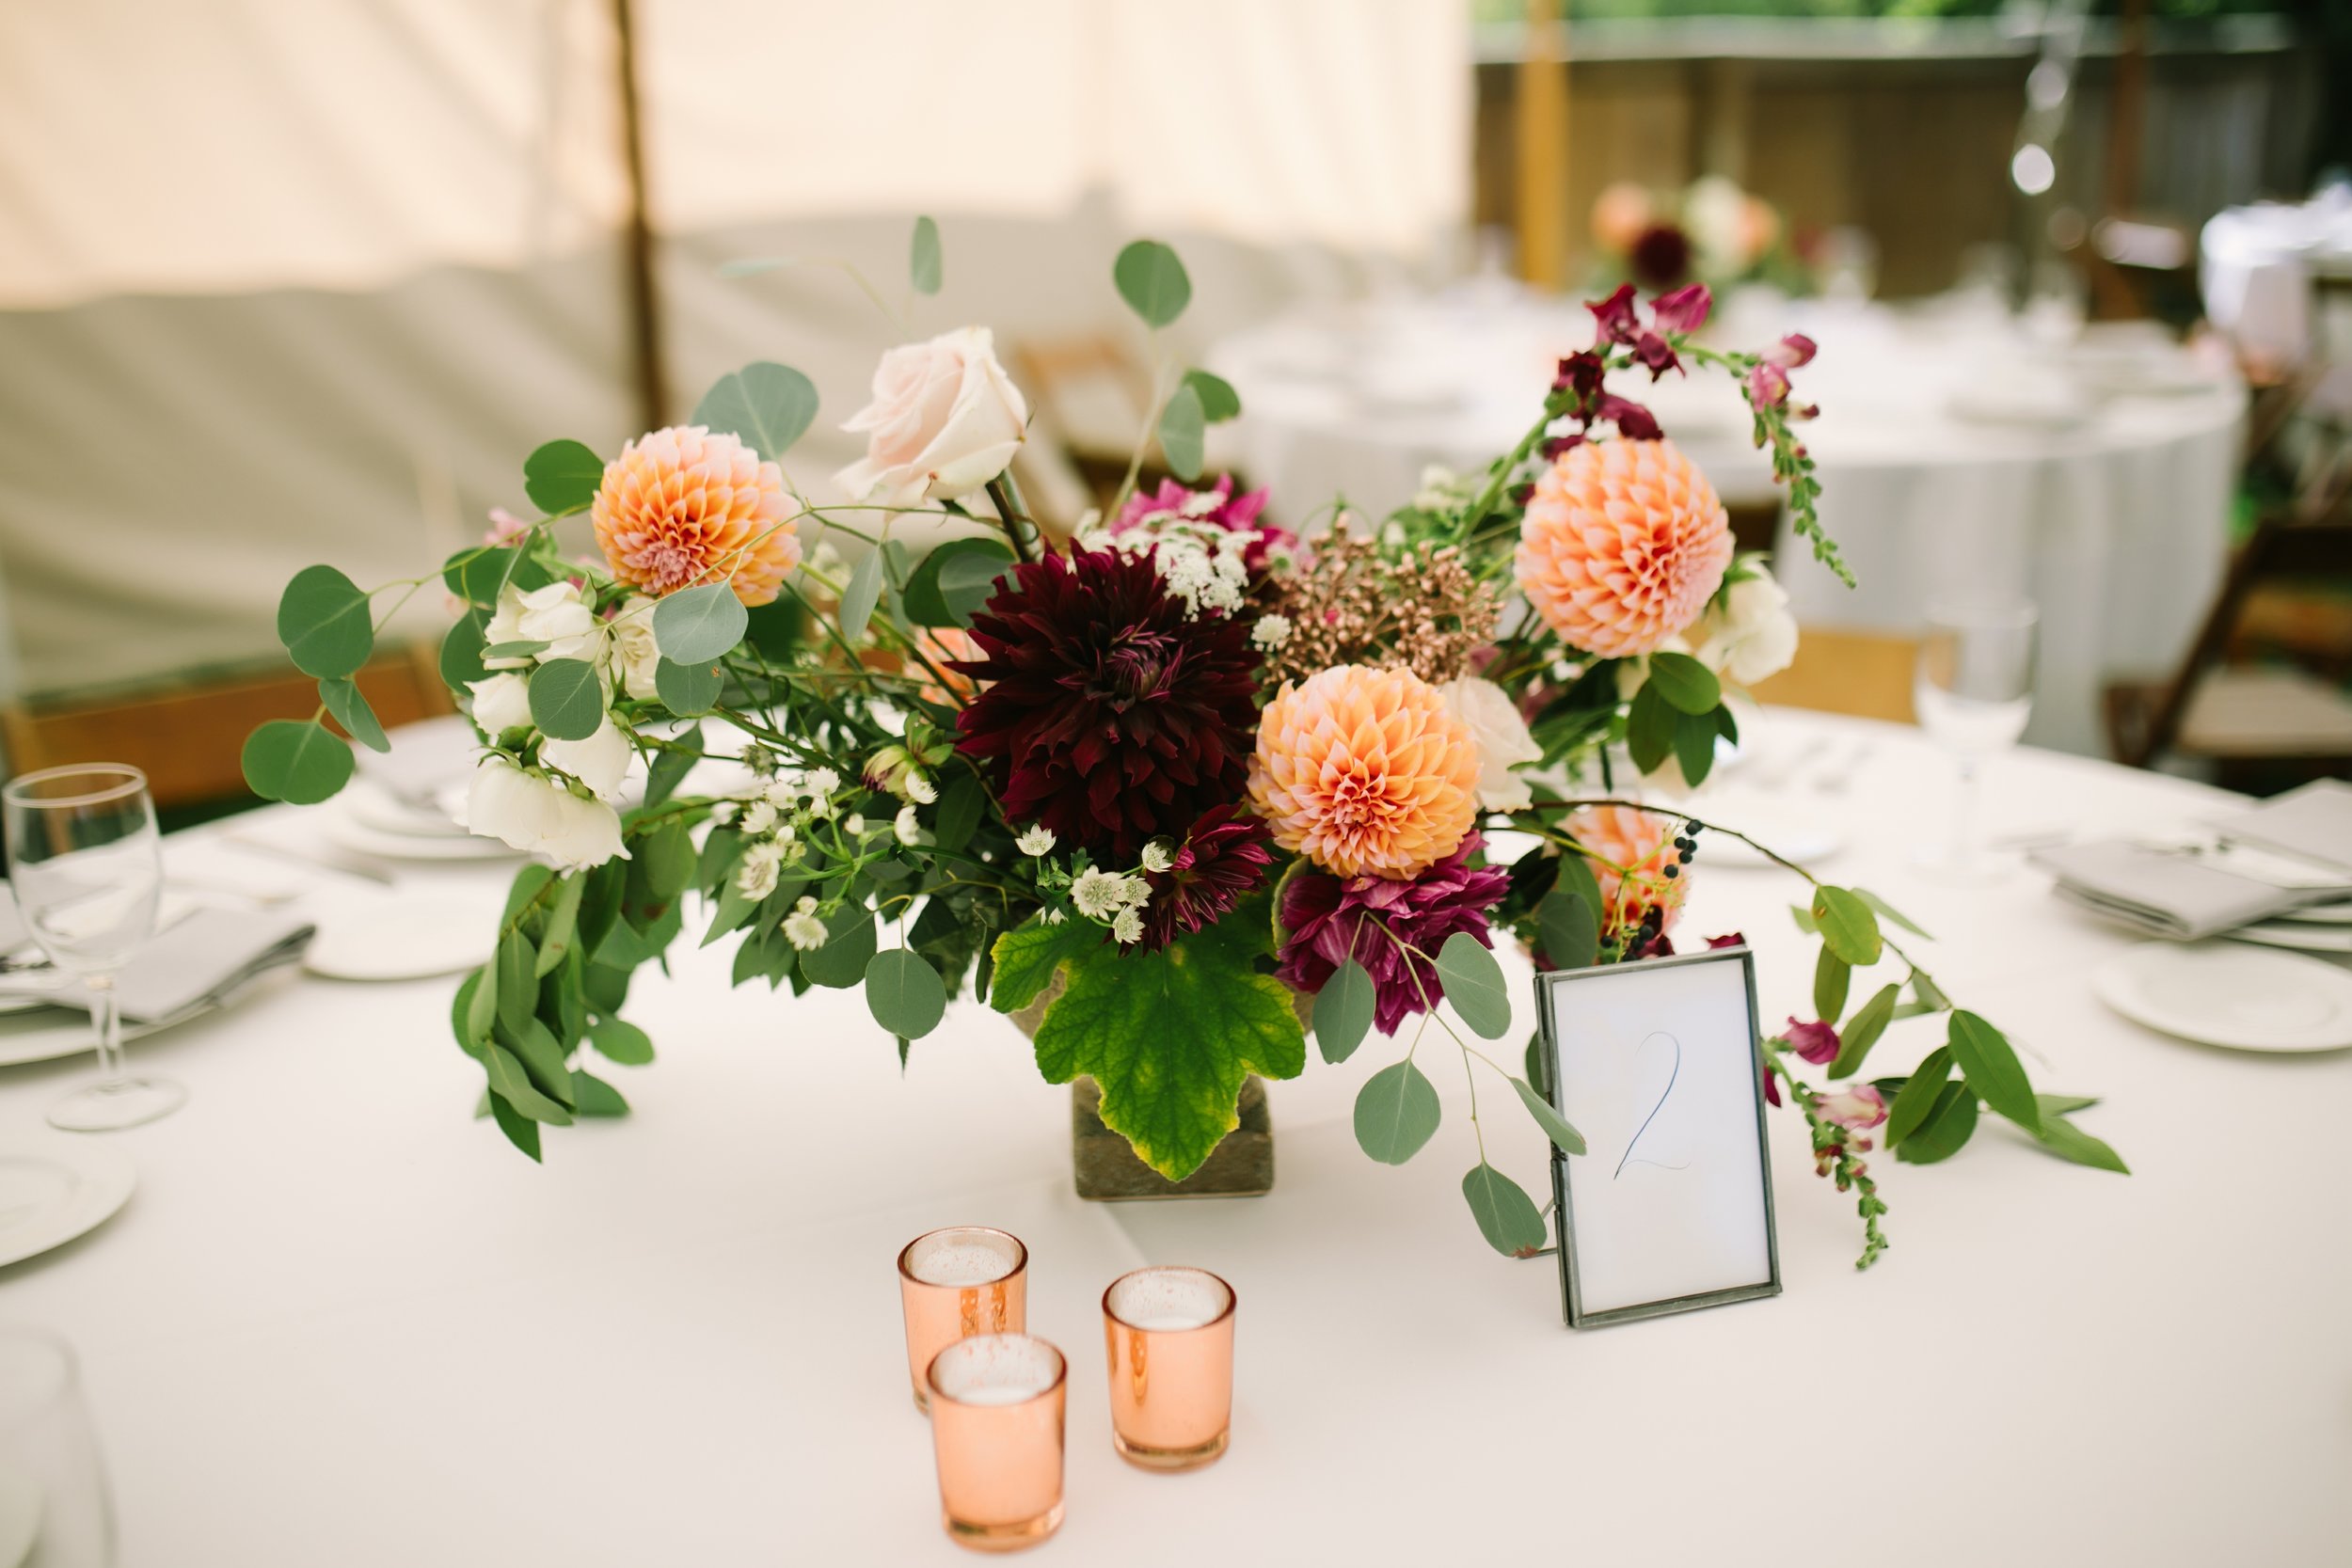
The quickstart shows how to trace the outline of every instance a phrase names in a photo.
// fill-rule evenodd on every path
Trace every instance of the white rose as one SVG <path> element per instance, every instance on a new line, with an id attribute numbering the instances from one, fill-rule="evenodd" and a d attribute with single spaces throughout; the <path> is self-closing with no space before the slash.
<path id="1" fill-rule="evenodd" d="M 836 481 L 855 498 L 903 506 L 928 499 L 953 499 L 977 491 L 1004 471 L 1023 440 L 1028 415 L 1025 403 L 994 356 L 990 330 L 968 326 L 920 343 L 897 346 L 883 356 L 872 380 L 873 400 L 840 428 L 867 436 L 867 456 L 837 473 Z"/>
<path id="2" fill-rule="evenodd" d="M 518 673 L 501 673 L 482 681 L 468 683 L 472 696 L 472 712 L 475 721 L 486 735 L 495 737 L 506 729 L 532 724 L 532 718 L 529 704 L 527 680 Z"/>
<path id="3" fill-rule="evenodd" d="M 619 676 L 628 697 L 646 701 L 657 697 L 656 673 L 660 657 L 652 631 L 652 616 L 658 601 L 649 597 L 632 598 L 625 609 L 606 627 L 609 642 L 609 670 Z"/>
<path id="4" fill-rule="evenodd" d="M 634 752 L 626 736 L 608 715 L 589 738 L 574 741 L 548 737 L 542 742 L 541 756 L 549 764 L 582 783 L 603 800 L 615 800 L 628 774 Z"/>
<path id="5" fill-rule="evenodd" d="M 1484 809 L 1508 811 L 1525 808 L 1533 801 L 1528 783 L 1512 768 L 1540 759 L 1542 750 L 1534 740 L 1512 698 L 1493 682 L 1464 675 L 1438 689 L 1448 709 L 1469 728 L 1477 746 L 1480 760 L 1479 802 Z"/>
<path id="6" fill-rule="evenodd" d="M 600 628 L 577 586 L 565 579 L 525 593 L 509 584 L 501 591 L 496 609 L 485 631 L 485 646 L 520 641 L 542 641 L 548 645 L 536 656 L 490 658 L 485 660 L 487 669 L 527 668 L 537 659 L 574 657 L 595 660 L 601 641 Z"/>
<path id="7" fill-rule="evenodd" d="M 466 821 L 471 832 L 499 839 L 515 848 L 541 856 L 564 871 L 584 869 L 628 854 L 623 847 L 619 817 L 609 804 L 577 798 L 562 785 L 523 771 L 511 758 L 493 753 L 479 764 L 469 791 Z"/>
<path id="8" fill-rule="evenodd" d="M 1753 685 L 1787 668 L 1793 659 L 1799 641 L 1798 626 L 1787 609 L 1788 594 L 1774 579 L 1759 571 L 1730 585 L 1723 606 L 1711 609 L 1694 630 L 1700 641 L 1696 656 L 1704 665 L 1741 686 Z"/>

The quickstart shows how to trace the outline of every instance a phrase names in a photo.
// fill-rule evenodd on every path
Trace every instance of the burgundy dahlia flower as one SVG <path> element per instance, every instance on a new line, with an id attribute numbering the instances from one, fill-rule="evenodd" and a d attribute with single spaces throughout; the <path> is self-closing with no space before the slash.
<path id="1" fill-rule="evenodd" d="M 1167 871 L 1145 874 L 1153 893 L 1144 914 L 1143 946 L 1149 951 L 1163 948 L 1181 935 L 1193 933 L 1215 922 L 1263 883 L 1273 858 L 1264 824 L 1240 813 L 1236 804 L 1215 807 L 1195 823 Z"/>
<path id="2" fill-rule="evenodd" d="M 1432 960 L 1449 936 L 1465 931 L 1491 948 L 1486 912 L 1507 891 L 1508 874 L 1502 869 L 1470 867 L 1467 861 L 1480 847 L 1481 836 L 1472 831 L 1451 855 L 1408 881 L 1365 876 L 1344 880 L 1308 870 L 1292 877 L 1281 895 L 1280 923 L 1285 933 L 1278 975 L 1295 990 L 1317 993 L 1343 960 L 1351 956 L 1370 973 L 1375 987 L 1375 1027 L 1391 1035 L 1408 1015 L 1425 1010 L 1423 992 L 1433 1001 L 1442 994 Z M 1421 958 L 1400 951 L 1400 942 L 1428 956 Z"/>
<path id="3" fill-rule="evenodd" d="M 970 636 L 983 657 L 950 662 L 947 668 L 988 684 L 959 717 L 961 753 L 981 760 L 1010 824 L 1042 823 L 1064 844 L 1132 863 L 1149 839 L 1184 833 L 1213 807 L 1240 798 L 1255 733 L 1254 677 L 1259 659 L 1244 625 L 1212 612 L 1190 620 L 1184 603 L 1168 593 L 1151 558 L 1102 550 L 1016 565 L 972 623 Z"/>
<path id="4" fill-rule="evenodd" d="M 1263 488 L 1234 496 L 1232 475 L 1225 474 L 1207 489 L 1194 490 L 1173 480 L 1163 480 L 1154 492 L 1139 489 L 1123 506 L 1108 531 L 1115 536 L 1139 527 L 1152 529 L 1169 522 L 1201 525 L 1231 532 L 1256 531 L 1261 536 L 1245 548 L 1244 564 L 1252 575 L 1266 570 L 1271 550 L 1296 546 L 1296 534 L 1261 519 L 1269 493 Z"/>

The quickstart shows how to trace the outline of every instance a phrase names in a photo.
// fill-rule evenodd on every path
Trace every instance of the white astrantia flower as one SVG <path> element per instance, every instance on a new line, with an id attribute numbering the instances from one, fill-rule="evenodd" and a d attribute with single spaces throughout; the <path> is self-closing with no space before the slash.
<path id="1" fill-rule="evenodd" d="M 754 843 L 745 850 L 739 863 L 737 874 L 737 888 L 744 896 L 755 901 L 764 899 L 774 892 L 779 881 L 783 847 L 771 840 Z"/>
<path id="2" fill-rule="evenodd" d="M 1097 922 L 1107 923 L 1129 903 L 1126 887 L 1132 879 L 1090 866 L 1078 876 L 1071 889 L 1072 901 L 1079 912 Z"/>
<path id="3" fill-rule="evenodd" d="M 1168 871 L 1172 865 L 1173 854 L 1166 845 L 1155 842 L 1146 846 L 1141 851 L 1140 862 L 1144 870 L 1154 873 L 1163 873 Z"/>
<path id="4" fill-rule="evenodd" d="M 867 830 L 866 820 L 861 814 L 852 814 L 846 820 L 843 825 L 845 831 L 852 837 L 862 837 Z"/>
<path id="5" fill-rule="evenodd" d="M 762 793 L 764 800 L 778 811 L 788 811 L 798 803 L 802 794 L 796 779 L 781 777 L 767 784 Z"/>
<path id="6" fill-rule="evenodd" d="M 1269 651 L 1280 648 L 1289 639 L 1293 630 L 1293 625 L 1289 617 L 1279 613 L 1268 613 L 1259 618 L 1252 627 L 1251 640 L 1257 646 Z"/>
<path id="7" fill-rule="evenodd" d="M 1047 910 L 1044 913 L 1044 922 L 1048 925 L 1059 925 L 1064 923 L 1067 917 L 1065 911 L 1057 907 Z"/>
<path id="8" fill-rule="evenodd" d="M 919 842 L 920 832 L 916 818 L 916 809 L 914 805 L 909 804 L 899 810 L 893 821 L 893 833 L 902 846 L 914 846 Z"/>
<path id="9" fill-rule="evenodd" d="M 830 768 L 819 767 L 803 774 L 803 786 L 811 797 L 829 797 L 839 787 L 840 780 L 839 774 Z"/>
<path id="10" fill-rule="evenodd" d="M 1143 935 L 1142 919 L 1138 911 L 1129 907 L 1119 911 L 1112 923 L 1112 929 L 1115 940 L 1123 944 L 1130 944 L 1139 941 Z"/>
<path id="11" fill-rule="evenodd" d="M 935 784 L 925 773 L 911 770 L 901 783 L 907 798 L 917 804 L 931 804 L 938 800 L 938 792 Z"/>
<path id="12" fill-rule="evenodd" d="M 1057 836 L 1051 829 L 1041 824 L 1035 824 L 1024 831 L 1016 839 L 1016 847 L 1025 856 L 1041 857 L 1051 852 L 1056 846 Z"/>
<path id="13" fill-rule="evenodd" d="M 828 937 L 827 927 L 816 912 L 818 901 L 812 896 L 803 895 L 781 925 L 784 934 L 794 948 L 803 951 L 813 951 L 823 946 Z"/>
<path id="14" fill-rule="evenodd" d="M 769 800 L 762 799 L 750 803 L 743 811 L 739 822 L 742 832 L 753 834 L 766 834 L 778 823 L 778 809 Z"/>
<path id="15" fill-rule="evenodd" d="M 781 821 L 776 824 L 774 835 L 780 844 L 793 845 L 797 836 L 793 825 L 788 821 Z"/>

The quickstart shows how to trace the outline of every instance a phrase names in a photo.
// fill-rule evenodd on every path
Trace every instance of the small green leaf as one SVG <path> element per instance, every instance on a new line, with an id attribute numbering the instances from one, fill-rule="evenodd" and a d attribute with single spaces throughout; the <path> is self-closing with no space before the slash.
<path id="1" fill-rule="evenodd" d="M 1008 546 L 999 540 L 975 537 L 948 541 L 930 550 L 915 566 L 901 595 L 905 616 L 915 626 L 968 626 L 972 615 L 993 594 L 993 581 L 1014 560 Z"/>
<path id="2" fill-rule="evenodd" d="M 1686 784 L 1692 787 L 1704 783 L 1711 771 L 1716 757 L 1717 731 L 1711 719 L 1678 712 L 1675 720 L 1674 750 L 1678 768 Z"/>
<path id="3" fill-rule="evenodd" d="M 523 1065 L 534 1086 L 568 1110 L 573 1107 L 571 1077 L 563 1048 L 544 1022 L 533 1016 L 519 1029 L 509 1034 L 502 1025 L 499 1038 Z"/>
<path id="4" fill-rule="evenodd" d="M 1720 679 L 1691 655 L 1673 652 L 1660 652 L 1650 655 L 1648 684 L 1659 688 L 1661 699 L 1685 715 L 1707 718 L 1709 741 L 1713 738 L 1714 724 L 1711 716 L 1723 698 Z"/>
<path id="5" fill-rule="evenodd" d="M 497 1015 L 497 967 L 495 961 L 474 971 L 468 983 L 472 988 L 465 998 L 461 1043 L 470 1043 L 478 1047 L 489 1038 Z"/>
<path id="6" fill-rule="evenodd" d="M 478 607 L 494 608 L 502 588 L 509 585 L 525 592 L 546 585 L 554 579 L 546 568 L 517 546 L 476 546 L 452 555 L 445 563 L 442 577 L 451 593 Z"/>
<path id="7" fill-rule="evenodd" d="M 605 1017 L 590 1025 L 587 1035 L 590 1043 L 602 1054 L 615 1063 L 629 1066 L 647 1065 L 656 1058 L 652 1042 L 642 1029 L 618 1018 Z"/>
<path id="8" fill-rule="evenodd" d="M 944 262 L 940 233 L 935 222 L 929 214 L 916 217 L 913 232 L 910 259 L 910 282 L 916 293 L 926 295 L 934 295 L 939 293 L 944 281 Z"/>
<path id="9" fill-rule="evenodd" d="M 1635 695 L 1629 709 L 1626 736 L 1629 753 L 1637 769 L 1645 773 L 1654 772 L 1673 751 L 1677 725 L 1677 713 L 1653 684 L 1645 684 Z"/>
<path id="10" fill-rule="evenodd" d="M 533 721 L 549 737 L 562 740 L 584 740 L 596 735 L 606 720 L 606 694 L 603 676 L 595 665 L 582 659 L 560 658 L 539 664 L 528 677 L 529 705 Z"/>
<path id="11" fill-rule="evenodd" d="M 1189 302 L 1191 291 L 1188 276 L 1175 252 L 1164 243 L 1142 239 L 1125 245 L 1114 261 L 1114 281 L 1120 297 L 1151 328 L 1166 327 L 1181 316 Z"/>
<path id="12" fill-rule="evenodd" d="M 1849 1077 L 1858 1070 L 1867 1053 L 1892 1020 L 1900 989 L 1899 984 L 1889 984 L 1879 990 L 1858 1010 L 1841 1034 L 1838 1053 L 1828 1069 L 1828 1078 L 1838 1079 Z"/>
<path id="13" fill-rule="evenodd" d="M 877 1022 L 889 1033 L 906 1039 L 921 1038 L 936 1027 L 943 1018 L 947 1000 L 945 985 L 936 969 L 919 955 L 904 947 L 877 952 L 867 965 L 865 977 L 866 1003 Z"/>
<path id="14" fill-rule="evenodd" d="M 382 725 L 354 681 L 347 677 L 330 677 L 321 680 L 319 688 L 323 704 L 353 739 L 379 752 L 389 752 L 389 745 Z"/>
<path id="15" fill-rule="evenodd" d="M 516 1148 L 536 1162 L 542 1161 L 540 1132 L 538 1123 L 519 1114 L 501 1098 L 485 1092 L 488 1109 L 502 1132 Z"/>
<path id="16" fill-rule="evenodd" d="M 749 621 L 745 608 L 728 585 L 721 583 L 685 589 L 660 599 L 654 611 L 652 627 L 659 651 L 666 657 L 681 664 L 708 664 L 721 659 L 740 642 Z"/>
<path id="17" fill-rule="evenodd" d="M 531 453 L 524 465 L 526 494 L 543 512 L 552 515 L 584 509 L 592 502 L 601 483 L 605 464 L 591 449 L 577 440 L 560 439 L 545 443 Z"/>
<path id="18" fill-rule="evenodd" d="M 1854 895 L 1880 915 L 1923 939 L 1933 940 L 1927 931 L 1869 890 L 1857 887 L 1852 890 Z"/>
<path id="19" fill-rule="evenodd" d="M 638 841 L 634 849 L 636 866 L 655 898 L 674 899 L 693 881 L 697 854 L 685 821 L 673 817 Z"/>
<path id="20" fill-rule="evenodd" d="M 443 684 L 453 693 L 463 697 L 469 683 L 486 679 L 488 672 L 485 663 L 484 611 L 469 610 L 453 625 L 440 643 L 438 669 Z"/>
<path id="21" fill-rule="evenodd" d="M 1541 1252 L 1549 1237 L 1545 1218 L 1523 1189 L 1483 1160 L 1463 1178 L 1462 1190 L 1481 1231 L 1490 1246 L 1506 1257 L 1526 1258 Z"/>
<path id="22" fill-rule="evenodd" d="M 1433 1085 L 1409 1060 L 1381 1069 L 1366 1081 L 1354 1104 L 1354 1126 L 1359 1144 L 1373 1160 L 1394 1165 L 1406 1163 L 1426 1144 L 1440 1125 L 1440 1103 Z"/>
<path id="23" fill-rule="evenodd" d="M 863 982 L 869 963 L 877 954 L 878 937 L 874 913 L 864 907 L 846 907 L 827 919 L 828 940 L 821 947 L 800 954 L 800 972 L 814 984 L 831 989 L 852 989 Z"/>
<path id="24" fill-rule="evenodd" d="M 2035 1136 L 2049 1151 L 2073 1162 L 2126 1175 L 2131 1173 L 2120 1155 L 2105 1142 L 2082 1131 L 2045 1104 Z M 2065 1097 L 2041 1097 L 2047 1101 Z"/>
<path id="25" fill-rule="evenodd" d="M 1561 854 L 1558 861 L 1558 872 L 1554 885 L 1556 890 L 1573 894 L 1586 903 L 1592 912 L 1597 927 L 1604 915 L 1604 900 L 1590 861 L 1584 855 L 1571 851 Z"/>
<path id="26" fill-rule="evenodd" d="M 721 378 L 699 402 L 690 422 L 738 436 L 767 460 L 777 462 L 813 423 L 818 409 L 818 396 L 813 382 L 799 371 L 773 362 L 754 362 Z M 691 661 L 703 655 L 672 655 Z"/>
<path id="27" fill-rule="evenodd" d="M 1897 1153 L 1898 1161 L 1920 1164 L 1937 1163 L 1956 1152 L 1972 1137 L 1979 1118 L 1978 1096 L 1965 1082 L 1947 1083 L 1920 1126 L 1906 1137 Z"/>
<path id="28" fill-rule="evenodd" d="M 349 745 L 315 721 L 280 720 L 267 722 L 255 729 L 242 750 L 242 769 L 250 788 L 264 799 L 307 805 L 329 799 L 351 779 L 356 766 Z"/>
<path id="29" fill-rule="evenodd" d="M 559 966 L 572 950 L 577 933 L 578 911 L 588 879 L 587 873 L 576 873 L 565 878 L 559 885 L 539 941 L 533 974 L 542 978 Z"/>
<path id="30" fill-rule="evenodd" d="M 1583 1138 L 1529 1082 L 1514 1077 L 1511 1082 L 1522 1103 L 1545 1132 L 1547 1136 L 1553 1145 L 1566 1154 L 1582 1155 L 1588 1151 Z"/>
<path id="31" fill-rule="evenodd" d="M 294 664 L 306 674 L 322 678 L 351 675 L 366 663 L 374 644 L 369 598 L 344 574 L 328 565 L 312 565 L 296 574 L 282 591 L 276 627 Z"/>
<path id="32" fill-rule="evenodd" d="M 977 777 L 960 769 L 942 793 L 935 818 L 934 834 L 940 848 L 950 853 L 961 852 L 969 842 L 989 803 L 986 789 Z"/>
<path id="33" fill-rule="evenodd" d="M 572 1124 L 571 1113 L 534 1086 L 518 1058 L 503 1045 L 493 1043 L 486 1049 L 485 1061 L 489 1084 L 494 1095 L 494 1114 L 500 1101 L 532 1121 L 560 1126 Z"/>
<path id="34" fill-rule="evenodd" d="M 555 873 L 544 864 L 529 863 L 518 869 L 506 895 L 501 917 L 501 924 L 516 922 L 523 911 L 536 902 L 541 895 L 555 880 Z"/>
<path id="35" fill-rule="evenodd" d="M 2044 1093 L 2037 1093 L 2036 1100 L 2039 1112 L 2045 1123 L 2051 1117 L 2068 1115 L 2099 1104 L 2098 1097 Z"/>
<path id="36" fill-rule="evenodd" d="M 1205 420 L 1212 425 L 1237 418 L 1242 410 L 1241 401 L 1237 392 L 1227 381 L 1204 370 L 1195 369 L 1186 372 L 1182 383 L 1193 388 L 1200 400 Z"/>
<path id="37" fill-rule="evenodd" d="M 1923 1006 L 1931 1011 L 1948 1011 L 1952 1005 L 1947 995 L 1943 993 L 1927 974 L 1915 968 L 1910 974 L 1914 995 Z"/>
<path id="38" fill-rule="evenodd" d="M 1949 1017 L 1947 1038 L 1954 1059 L 1970 1085 L 1997 1113 L 2033 1132 L 2039 1131 L 2041 1120 L 2038 1105 L 2027 1077 L 2011 1046 L 1998 1029 L 1973 1012 L 1955 1010 Z"/>
<path id="39" fill-rule="evenodd" d="M 838 624 L 844 638 L 852 643 L 863 638 L 880 597 L 882 584 L 882 558 L 878 550 L 871 550 L 857 562 L 843 591 L 838 610 Z"/>
<path id="40" fill-rule="evenodd" d="M 1884 1131 L 1884 1143 L 1890 1149 L 1898 1147 L 1931 1112 L 1949 1077 L 1951 1054 L 1947 1048 L 1940 1047 L 1930 1053 L 1905 1082 L 1892 1102 Z"/>
<path id="41" fill-rule="evenodd" d="M 1316 995 L 1312 1021 L 1320 1053 L 1327 1062 L 1336 1064 L 1347 1060 L 1359 1046 L 1374 1022 L 1376 999 L 1375 987 L 1367 970 L 1353 958 L 1343 960 Z"/>
<path id="42" fill-rule="evenodd" d="M 532 942 L 517 929 L 509 929 L 501 937 L 497 952 L 497 1020 L 510 1031 L 519 1034 L 534 1017 L 536 997 L 534 970 L 535 955 Z"/>
<path id="43" fill-rule="evenodd" d="M 1851 967 L 1825 944 L 1819 953 L 1813 992 L 1813 1002 L 1817 1018 L 1833 1024 L 1843 1013 L 1848 995 L 1851 972 Z"/>
<path id="44" fill-rule="evenodd" d="M 1870 908 L 1847 889 L 1826 886 L 1817 889 L 1810 908 L 1825 943 L 1851 966 L 1865 967 L 1878 960 L 1883 941 Z"/>
<path id="45" fill-rule="evenodd" d="M 485 658 L 534 658 L 551 644 L 542 640 L 521 640 L 496 644 L 483 650 Z"/>
<path id="46" fill-rule="evenodd" d="M 617 1088 L 583 1069 L 574 1069 L 572 1075 L 574 1098 L 578 1116 L 594 1117 L 613 1117 L 627 1116 L 631 1108 Z"/>
<path id="47" fill-rule="evenodd" d="M 663 705 L 678 717 L 692 717 L 707 714 L 716 706 L 724 685 L 724 674 L 720 665 L 708 661 L 682 664 L 664 657 L 659 659 L 656 670 L 656 691 Z"/>
<path id="48" fill-rule="evenodd" d="M 1437 958 L 1436 968 L 1446 998 L 1474 1032 L 1488 1039 L 1500 1039 L 1511 1030 L 1511 1011 L 1504 976 L 1491 952 L 1468 931 L 1457 931 L 1448 938 Z"/>
<path id="49" fill-rule="evenodd" d="M 685 777 L 703 757 L 700 726 L 696 724 L 655 752 L 649 765 L 644 807 L 649 811 L 659 807 L 672 797 Z"/>
<path id="50" fill-rule="evenodd" d="M 1580 894 L 1556 887 L 1540 900 L 1535 911 L 1539 939 L 1545 957 L 1554 970 L 1570 970 L 1589 967 L 1596 962 L 1598 949 L 1598 926 L 1595 911 Z M 1582 865 L 1581 857 L 1573 857 L 1574 863 Z"/>
<path id="51" fill-rule="evenodd" d="M 1800 906 L 1790 906 L 1790 911 L 1793 921 L 1802 931 L 1809 935 L 1820 935 L 1820 926 L 1809 909 Z"/>
<path id="52" fill-rule="evenodd" d="M 1204 412 L 1199 390 L 1187 384 L 1179 387 L 1163 408 L 1158 427 L 1160 445 L 1169 470 L 1188 483 L 1199 479 L 1204 461 Z"/>

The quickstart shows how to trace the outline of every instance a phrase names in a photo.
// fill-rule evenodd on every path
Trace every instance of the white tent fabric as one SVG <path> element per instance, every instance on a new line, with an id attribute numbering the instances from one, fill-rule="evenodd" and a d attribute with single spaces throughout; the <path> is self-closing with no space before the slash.
<path id="1" fill-rule="evenodd" d="M 215 0 L 191 8 L 90 0 L 70 7 L 0 7 L 0 691 L 51 692 L 270 656 L 276 591 L 303 563 L 333 560 L 364 584 L 417 574 L 476 535 L 489 504 L 519 505 L 519 457 L 541 439 L 571 435 L 610 451 L 633 433 L 615 230 L 624 212 L 611 0 Z M 1011 339 L 1120 328 L 1107 262 L 1124 236 L 1151 230 L 1176 241 L 1196 271 L 1195 343 L 1333 277 L 1332 254 L 1422 260 L 1453 243 L 1469 211 L 1471 40 L 1461 0 L 1006 0 L 981 7 L 952 0 L 637 0 L 635 11 L 652 202 L 676 398 L 754 356 L 795 362 L 817 379 L 828 405 L 806 466 L 820 476 L 849 451 L 833 433 L 894 330 L 837 272 L 810 266 L 728 281 L 719 263 L 750 254 L 850 260 L 887 285 L 901 276 L 910 215 L 935 212 L 948 238 L 948 291 L 917 313 L 916 330 L 989 320 Z M 411 626 L 429 633 L 439 609 L 430 590 L 410 605 Z"/>

